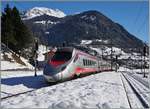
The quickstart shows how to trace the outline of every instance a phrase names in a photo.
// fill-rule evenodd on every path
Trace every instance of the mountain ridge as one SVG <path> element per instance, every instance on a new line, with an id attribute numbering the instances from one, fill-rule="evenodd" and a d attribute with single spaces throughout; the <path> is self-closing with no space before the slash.
<path id="1" fill-rule="evenodd" d="M 23 20 L 26 20 L 34 18 L 45 14 L 45 15 L 57 17 L 59 18 L 67 16 L 66 15 L 66 14 L 58 9 L 54 9 L 43 7 L 36 7 L 32 8 L 26 12 L 25 11 Z"/>
<path id="2" fill-rule="evenodd" d="M 91 10 L 89 11 L 81 12 L 81 13 L 73 15 L 68 15 L 64 17 L 60 18 L 47 16 L 47 18 L 46 19 L 46 15 L 39 16 L 33 19 L 26 20 L 25 22 L 31 30 L 33 30 L 33 32 L 42 31 L 37 35 L 41 40 L 42 42 L 47 43 L 50 45 L 58 46 L 64 42 L 65 41 L 71 43 L 69 44 L 75 43 L 80 44 L 82 40 L 97 40 L 95 39 L 102 40 L 108 40 L 109 45 L 111 40 L 112 42 L 112 44 L 117 47 L 119 47 L 126 48 L 124 47 L 131 48 L 139 48 L 143 46 L 143 44 L 142 40 L 139 39 L 130 33 L 121 25 L 113 21 L 109 18 L 100 12 L 95 10 Z M 35 24 L 34 22 L 42 20 L 42 18 L 46 21 L 47 21 L 45 24 Z M 50 22 L 59 22 L 57 23 L 48 23 L 48 21 Z M 38 28 L 37 30 L 34 30 L 34 28 Z M 45 34 L 46 32 L 50 34 Z"/>

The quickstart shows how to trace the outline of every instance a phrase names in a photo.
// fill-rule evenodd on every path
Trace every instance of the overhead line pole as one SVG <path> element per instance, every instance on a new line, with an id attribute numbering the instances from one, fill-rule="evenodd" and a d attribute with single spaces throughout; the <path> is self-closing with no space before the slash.
<path id="1" fill-rule="evenodd" d="M 35 73 L 34 75 L 36 78 L 37 74 L 37 56 L 38 44 L 38 40 L 36 38 L 35 43 L 35 45 L 34 58 L 35 69 Z"/>
<path id="2" fill-rule="evenodd" d="M 112 69 L 112 65 L 113 63 L 112 60 L 113 62 L 112 57 L 112 38 L 111 41 L 111 71 Z"/>
<path id="3" fill-rule="evenodd" d="M 143 71 L 144 75 L 145 78 L 146 76 L 145 72 L 146 74 L 145 70 L 146 64 L 145 66 L 146 61 L 145 63 L 146 50 L 146 45 L 144 44 L 143 52 L 144 58 L 144 66 L 143 64 L 144 68 L 143 66 L 144 73 Z"/>

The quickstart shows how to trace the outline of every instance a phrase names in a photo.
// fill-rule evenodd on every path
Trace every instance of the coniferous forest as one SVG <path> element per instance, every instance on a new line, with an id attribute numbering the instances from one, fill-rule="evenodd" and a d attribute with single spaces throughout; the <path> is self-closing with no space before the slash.
<path id="1" fill-rule="evenodd" d="M 20 54 L 22 52 L 26 49 L 32 46 L 34 39 L 32 32 L 31 32 L 23 22 L 21 19 L 20 13 L 19 12 L 17 8 L 16 7 L 10 8 L 8 4 L 7 4 L 4 10 L 4 12 L 2 12 L 1 23 L 2 21 L 1 26 L 2 24 L 1 32 L 1 36 L 2 34 L 1 39 L 2 43 L 4 43 L 7 47 L 11 49 L 16 53 Z"/>

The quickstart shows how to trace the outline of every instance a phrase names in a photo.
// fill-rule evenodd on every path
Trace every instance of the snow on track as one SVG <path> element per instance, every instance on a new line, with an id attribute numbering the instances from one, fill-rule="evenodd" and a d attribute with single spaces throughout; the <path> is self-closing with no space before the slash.
<path id="1" fill-rule="evenodd" d="M 1 101 L 1 106 L 5 108 L 29 108 L 27 107 L 34 108 L 36 107 L 41 108 L 61 109 L 78 108 L 108 108 L 129 108 L 129 106 L 121 80 L 120 75 L 120 73 L 112 72 L 104 72 L 98 74 L 92 75 L 82 78 L 78 78 L 78 79 L 62 83 L 52 86 L 41 88 L 32 92 L 20 95 L 16 97 L 12 97 Z"/>
<path id="2" fill-rule="evenodd" d="M 125 89 L 127 93 L 126 93 L 128 97 L 128 98 L 131 108 L 134 107 L 135 108 L 139 108 L 143 107 L 140 101 L 135 94 L 135 93 L 132 89 L 131 87 L 123 76 L 121 75 L 122 78 L 125 85 Z"/>
<path id="3" fill-rule="evenodd" d="M 146 78 L 146 80 L 142 78 L 137 75 L 130 73 L 128 73 L 129 75 L 133 77 L 133 78 L 137 80 L 148 88 L 149 88 L 148 78 L 147 80 Z M 142 76 L 143 76 L 143 75 L 142 74 Z"/>
<path id="4" fill-rule="evenodd" d="M 149 96 L 149 92 L 150 94 L 149 88 L 148 88 L 143 84 L 139 81 L 132 77 L 130 73 L 129 75 L 129 72 L 124 72 L 123 74 L 125 78 L 124 79 L 125 85 L 126 83 L 125 87 L 127 88 L 127 92 L 132 109 L 133 108 L 147 108 L 149 107 L 149 103 L 148 103 L 150 99 Z M 126 79 L 128 80 L 125 80 Z"/>

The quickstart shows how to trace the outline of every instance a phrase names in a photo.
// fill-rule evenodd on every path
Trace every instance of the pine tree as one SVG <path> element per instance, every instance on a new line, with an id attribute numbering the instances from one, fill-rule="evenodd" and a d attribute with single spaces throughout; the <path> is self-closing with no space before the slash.
<path id="1" fill-rule="evenodd" d="M 8 45 L 8 47 L 12 49 L 13 51 L 17 52 L 17 53 L 30 45 L 30 42 L 31 44 L 33 40 L 33 36 L 31 31 L 26 27 L 21 19 L 20 14 L 17 8 L 15 7 L 12 9 L 10 8 L 8 4 L 7 5 L 5 9 L 4 8 L 4 13 L 2 13 L 2 42 Z"/>
<path id="2" fill-rule="evenodd" d="M 4 13 L 2 13 L 2 42 L 6 44 L 7 46 L 11 48 L 12 47 L 16 45 L 17 43 L 17 42 L 13 35 L 14 33 L 13 29 L 13 25 L 11 17 L 11 11 L 12 11 L 8 4 L 7 5 L 5 9 L 4 8 Z"/>
<path id="3" fill-rule="evenodd" d="M 19 12 L 15 6 L 12 10 L 12 20 L 14 23 L 13 22 L 14 28 L 14 32 L 15 32 L 14 36 L 18 43 L 17 46 L 17 50 L 21 50 L 26 47 L 28 47 L 26 46 L 30 44 L 28 43 L 31 43 L 33 39 L 31 32 L 29 31 L 27 27 L 26 27 L 21 19 Z"/>

